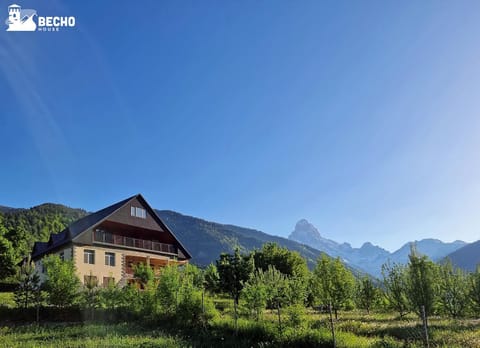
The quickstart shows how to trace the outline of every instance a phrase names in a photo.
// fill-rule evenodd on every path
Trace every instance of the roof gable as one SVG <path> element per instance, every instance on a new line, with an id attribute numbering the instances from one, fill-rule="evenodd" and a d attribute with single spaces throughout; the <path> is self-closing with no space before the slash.
<path id="1" fill-rule="evenodd" d="M 70 242 L 74 239 L 78 239 L 90 229 L 95 227 L 105 220 L 121 222 L 124 218 L 129 216 L 131 219 L 130 212 L 131 206 L 144 208 L 147 212 L 147 219 L 134 218 L 135 225 L 141 227 L 169 233 L 178 244 L 178 247 L 186 258 L 191 258 L 190 254 L 174 234 L 163 222 L 146 201 L 140 193 L 136 195 L 128 198 L 98 211 L 78 220 L 70 225 L 60 233 L 51 235 L 48 243 L 35 243 L 32 253 L 32 258 L 38 257 L 61 246 Z"/>

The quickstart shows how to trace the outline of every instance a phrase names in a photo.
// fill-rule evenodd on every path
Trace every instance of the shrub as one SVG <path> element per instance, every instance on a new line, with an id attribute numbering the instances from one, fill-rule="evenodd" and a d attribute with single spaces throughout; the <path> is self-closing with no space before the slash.
<path id="1" fill-rule="evenodd" d="M 290 326 L 297 328 L 305 321 L 305 308 L 303 305 L 298 304 L 294 305 L 293 305 L 286 308 L 287 319 Z"/>
<path id="2" fill-rule="evenodd" d="M 47 279 L 44 285 L 48 295 L 48 302 L 54 306 L 63 307 L 70 306 L 78 302 L 80 293 L 80 281 L 76 275 L 76 270 L 72 260 L 64 261 L 61 260 L 58 255 L 50 255 L 44 258 L 44 264 L 47 274 Z"/>

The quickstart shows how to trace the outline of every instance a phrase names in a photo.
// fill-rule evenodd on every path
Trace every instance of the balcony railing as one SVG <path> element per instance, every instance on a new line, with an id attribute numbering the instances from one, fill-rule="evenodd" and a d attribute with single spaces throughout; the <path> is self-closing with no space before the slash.
<path id="1" fill-rule="evenodd" d="M 93 235 L 94 237 L 94 241 L 97 242 L 117 245 L 140 249 L 151 250 L 151 251 L 167 253 L 173 254 L 177 254 L 177 249 L 174 245 L 147 240 L 123 236 L 114 234 L 101 230 L 96 230 Z"/>

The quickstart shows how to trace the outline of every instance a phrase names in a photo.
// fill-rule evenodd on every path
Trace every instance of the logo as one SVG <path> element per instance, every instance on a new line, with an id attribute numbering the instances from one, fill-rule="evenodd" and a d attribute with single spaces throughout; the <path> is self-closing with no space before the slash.
<path id="1" fill-rule="evenodd" d="M 74 16 L 38 16 L 36 10 L 32 9 L 22 9 L 20 5 L 14 4 L 8 6 L 8 14 L 9 16 L 5 23 L 9 27 L 5 31 L 59 31 L 60 28 L 65 27 L 74 27 L 76 20 Z M 36 16 L 37 22 L 34 20 Z"/>

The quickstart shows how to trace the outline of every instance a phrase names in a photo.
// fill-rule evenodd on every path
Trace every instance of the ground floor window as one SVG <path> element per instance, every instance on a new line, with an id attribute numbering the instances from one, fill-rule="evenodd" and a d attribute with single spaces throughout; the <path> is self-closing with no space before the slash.
<path id="1" fill-rule="evenodd" d="M 103 277 L 103 287 L 105 287 L 105 288 L 109 286 L 110 285 L 115 285 L 115 278 L 113 277 Z"/>
<path id="2" fill-rule="evenodd" d="M 87 286 L 92 287 L 96 287 L 98 284 L 98 280 L 96 276 L 89 275 L 85 275 L 84 278 L 84 284 Z"/>

